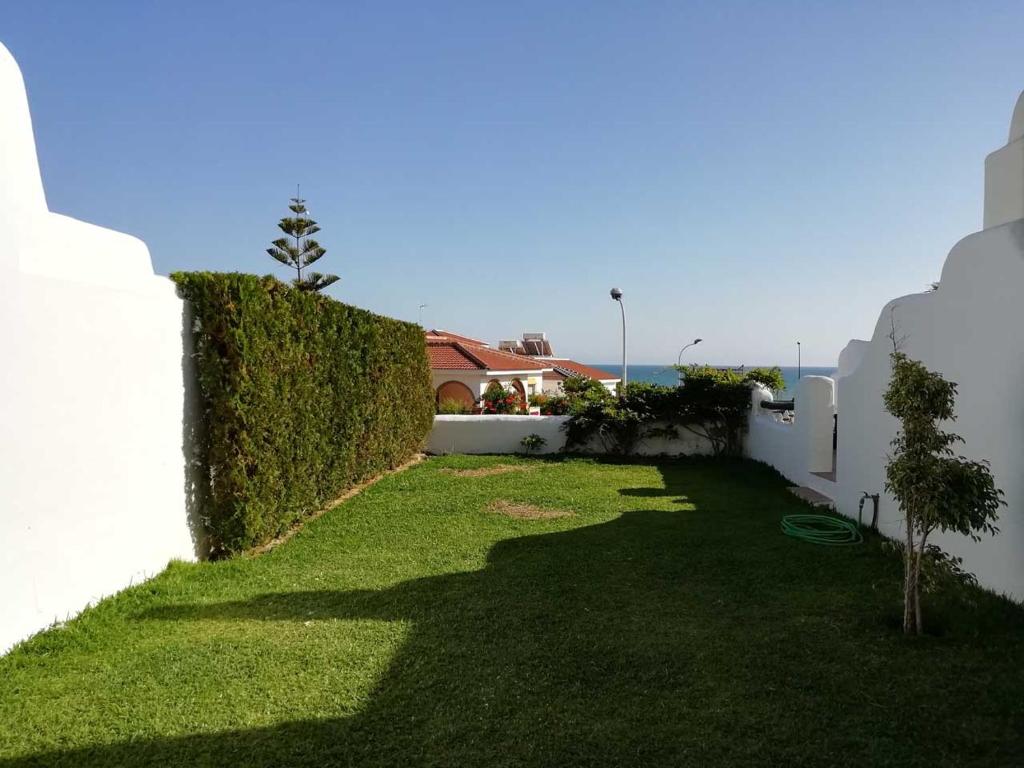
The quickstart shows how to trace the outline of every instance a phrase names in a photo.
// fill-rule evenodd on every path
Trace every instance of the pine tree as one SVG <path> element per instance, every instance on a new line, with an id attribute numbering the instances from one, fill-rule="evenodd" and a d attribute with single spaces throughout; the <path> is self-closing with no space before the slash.
<path id="1" fill-rule="evenodd" d="M 339 280 L 339 276 L 312 272 L 304 275 L 303 270 L 325 256 L 326 250 L 310 236 L 321 230 L 315 221 L 310 218 L 304 200 L 297 194 L 296 198 L 291 198 L 290 211 L 295 215 L 282 218 L 278 224 L 280 230 L 288 236 L 273 241 L 272 247 L 267 249 L 267 253 L 277 261 L 295 270 L 297 275 L 292 285 L 301 290 L 312 292 L 319 291 Z"/>

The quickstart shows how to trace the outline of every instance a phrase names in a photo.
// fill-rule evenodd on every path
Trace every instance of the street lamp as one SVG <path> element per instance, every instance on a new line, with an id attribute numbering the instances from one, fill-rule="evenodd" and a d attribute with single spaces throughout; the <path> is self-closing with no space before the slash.
<path id="1" fill-rule="evenodd" d="M 703 338 L 696 338 L 691 342 L 683 346 L 678 355 L 677 360 L 677 370 L 681 365 L 681 360 L 682 356 L 686 349 L 690 347 L 698 344 L 702 342 Z M 682 372 L 680 370 L 679 375 L 680 383 L 683 378 Z"/>
<path id="2" fill-rule="evenodd" d="M 801 377 L 802 370 L 801 351 L 801 342 L 797 340 L 798 354 L 798 381 Z"/>
<path id="3" fill-rule="evenodd" d="M 628 382 L 627 377 L 626 331 L 626 323 L 624 309 L 624 305 L 622 301 L 623 293 L 617 287 L 610 290 L 610 295 L 613 300 L 619 303 L 622 317 L 622 388 L 623 392 Z"/>
<path id="4" fill-rule="evenodd" d="M 429 306 L 428 304 L 424 303 L 419 305 L 419 325 L 423 326 L 422 325 L 422 313 L 423 309 Z"/>

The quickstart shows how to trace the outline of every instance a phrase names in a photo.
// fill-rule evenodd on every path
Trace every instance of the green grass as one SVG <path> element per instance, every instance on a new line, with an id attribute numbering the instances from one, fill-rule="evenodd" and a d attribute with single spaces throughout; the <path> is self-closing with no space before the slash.
<path id="1" fill-rule="evenodd" d="M 749 462 L 705 461 L 623 464 L 590 461 L 448 456 L 394 475 L 310 524 L 284 545 L 265 555 L 213 563 L 173 565 L 159 577 L 100 604 L 65 626 L 41 634 L 0 660 L 0 765 L 138 766 L 367 766 L 800 765 L 987 766 L 1022 764 L 1024 752 L 1024 610 L 977 589 L 927 600 L 933 635 L 909 640 L 898 633 L 900 562 L 883 553 L 875 536 L 856 547 L 820 547 L 788 539 L 778 532 L 781 515 L 806 510 L 771 470 Z M 573 511 L 572 517 L 526 521 L 486 511 L 496 498 Z M 455 477 L 444 468 L 520 464 L 528 471 L 484 477 Z"/>

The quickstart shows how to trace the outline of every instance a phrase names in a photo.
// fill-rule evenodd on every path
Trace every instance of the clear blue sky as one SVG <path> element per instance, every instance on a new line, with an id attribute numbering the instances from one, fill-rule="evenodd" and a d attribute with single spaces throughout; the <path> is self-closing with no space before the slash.
<path id="1" fill-rule="evenodd" d="M 344 301 L 413 321 L 425 301 L 424 323 L 495 340 L 530 330 L 547 330 L 558 352 L 591 361 L 615 361 L 619 348 L 619 316 L 606 291 L 614 284 L 626 292 L 633 362 L 673 361 L 682 342 L 702 335 L 699 362 L 793 364 L 798 338 L 807 364 L 832 364 L 848 338 L 869 335 L 884 301 L 937 280 L 945 254 L 959 238 L 981 227 L 984 155 L 1004 144 L 1014 100 L 1024 85 L 1024 5 L 1019 2 L 700 3 L 486 2 L 59 2 L 3 3 L 0 38 L 19 60 L 27 81 L 50 208 L 140 236 L 149 244 L 157 271 L 204 269 L 286 274 L 263 253 L 298 181 L 322 230 L 326 269 L 343 277 L 328 293 Z"/>

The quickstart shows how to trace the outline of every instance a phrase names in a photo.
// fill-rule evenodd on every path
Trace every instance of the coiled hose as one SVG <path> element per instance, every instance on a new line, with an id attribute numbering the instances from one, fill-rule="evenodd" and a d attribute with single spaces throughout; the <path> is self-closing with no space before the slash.
<path id="1" fill-rule="evenodd" d="M 782 532 L 786 535 L 811 543 L 826 545 L 849 545 L 861 543 L 863 539 L 859 529 L 853 522 L 831 516 L 808 514 L 795 514 L 782 517 L 781 525 Z"/>

